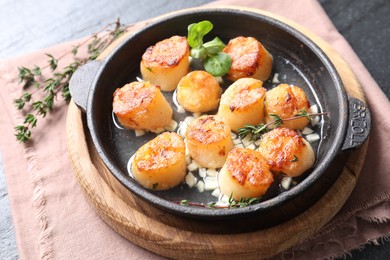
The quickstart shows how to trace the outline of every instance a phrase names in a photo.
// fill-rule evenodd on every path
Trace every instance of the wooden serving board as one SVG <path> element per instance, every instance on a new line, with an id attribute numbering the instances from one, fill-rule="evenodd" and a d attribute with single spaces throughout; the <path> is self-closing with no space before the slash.
<path id="1" fill-rule="evenodd" d="M 225 232 L 216 232 L 212 225 L 206 221 L 193 220 L 179 217 L 158 209 L 152 206 L 135 196 L 117 181 L 105 166 L 96 151 L 89 135 L 84 116 L 72 101 L 68 111 L 66 132 L 69 156 L 73 167 L 74 173 L 86 196 L 100 217 L 117 232 L 132 242 L 157 254 L 171 258 L 184 259 L 205 259 L 248 258 L 256 259 L 272 256 L 302 241 L 311 236 L 327 223 L 339 210 L 348 198 L 355 185 L 363 164 L 367 149 L 367 142 L 359 149 L 352 153 L 339 178 L 325 195 L 307 211 L 288 221 L 270 228 L 241 233 L 234 230 L 234 226 Z M 255 9 L 242 8 L 278 19 L 301 31 L 314 41 L 331 59 L 339 73 L 349 95 L 356 97 L 364 101 L 364 96 L 358 81 L 348 65 L 328 44 L 297 24 L 275 15 Z M 100 58 L 104 58 L 114 47 L 119 42 L 115 42 L 111 48 L 102 54 Z"/>

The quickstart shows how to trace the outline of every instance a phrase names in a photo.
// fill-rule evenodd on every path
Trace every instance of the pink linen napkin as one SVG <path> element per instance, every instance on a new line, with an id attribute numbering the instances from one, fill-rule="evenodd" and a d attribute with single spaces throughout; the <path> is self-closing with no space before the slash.
<path id="1" fill-rule="evenodd" d="M 20 145 L 15 140 L 13 127 L 22 122 L 22 116 L 15 108 L 12 102 L 21 95 L 21 87 L 18 83 L 17 66 L 31 67 L 46 63 L 45 52 L 58 56 L 71 49 L 74 43 L 67 43 L 49 49 L 0 63 L 0 101 L 2 109 L 0 120 L 0 144 L 19 253 L 22 259 L 160 259 L 160 257 L 129 242 L 114 231 L 98 217 L 86 200 L 72 172 L 68 158 L 64 131 L 67 108 L 63 103 L 56 106 L 52 114 L 45 120 L 41 120 L 33 133 L 34 141 L 27 145 Z M 284 16 L 304 26 L 318 35 L 338 51 L 351 66 L 363 87 L 373 118 L 369 147 L 363 170 L 354 191 L 340 212 L 317 234 L 300 244 L 282 253 L 279 257 L 293 257 L 299 259 L 308 259 L 323 258 L 343 255 L 355 248 L 359 248 L 370 242 L 376 242 L 383 238 L 389 237 L 390 231 L 390 155 L 390 141 L 388 137 L 390 130 L 389 120 L 382 120 L 390 111 L 390 103 L 348 44 L 337 31 L 318 3 L 313 0 L 302 0 L 293 4 L 289 0 L 277 1 L 259 1 L 227 0 L 211 3 L 215 6 L 230 4 L 258 8 Z M 62 65 L 67 64 L 65 59 Z"/>

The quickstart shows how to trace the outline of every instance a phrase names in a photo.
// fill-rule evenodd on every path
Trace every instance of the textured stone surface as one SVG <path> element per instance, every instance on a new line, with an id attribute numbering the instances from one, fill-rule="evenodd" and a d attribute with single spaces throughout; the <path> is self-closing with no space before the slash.
<path id="1" fill-rule="evenodd" d="M 390 82 L 389 78 L 390 68 L 390 46 L 389 42 L 390 28 L 390 0 L 384 0 L 358 1 L 349 0 L 345 1 L 333 0 L 320 0 L 320 2 L 327 13 L 331 18 L 334 24 L 339 31 L 347 40 L 378 84 L 390 99 Z"/>

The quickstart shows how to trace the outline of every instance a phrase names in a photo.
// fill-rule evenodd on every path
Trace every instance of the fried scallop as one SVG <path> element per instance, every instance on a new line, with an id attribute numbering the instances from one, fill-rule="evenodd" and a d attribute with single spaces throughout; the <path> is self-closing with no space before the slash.
<path id="1" fill-rule="evenodd" d="M 252 37 L 244 37 L 240 36 L 230 40 L 223 50 L 226 53 L 230 56 L 232 60 L 232 64 L 228 73 L 228 79 L 235 81 L 241 78 L 250 77 L 258 79 L 264 81 L 268 79 L 271 73 L 272 69 L 273 58 L 270 54 L 259 41 Z"/>
<path id="2" fill-rule="evenodd" d="M 125 128 L 141 130 L 155 130 L 163 127 L 169 124 L 171 120 L 173 112 L 169 104 L 161 92 L 159 88 L 148 82 L 132 82 L 116 90 L 113 95 L 113 110 L 119 121 Z"/>
<path id="3" fill-rule="evenodd" d="M 182 138 L 177 133 L 164 132 L 142 146 L 136 151 L 131 167 L 132 175 L 143 187 L 156 190 L 166 190 L 176 186 L 182 182 L 186 174 L 185 144 Z"/>
<path id="4" fill-rule="evenodd" d="M 264 159 L 258 151 L 246 148 L 235 148 L 229 152 L 226 162 L 218 174 L 218 182 L 221 193 L 228 197 L 231 197 L 236 200 L 240 200 L 242 198 L 254 198 L 259 197 L 265 194 L 272 183 L 274 179 L 272 174 L 269 169 L 269 167 Z"/>
<path id="5" fill-rule="evenodd" d="M 225 119 L 216 115 L 204 115 L 196 119 L 188 126 L 185 134 L 187 147 L 190 154 L 194 161 L 196 161 L 201 167 L 212 168 L 218 168 L 222 167 L 226 159 L 227 155 L 234 145 L 231 136 L 231 131 Z"/>
<path id="6" fill-rule="evenodd" d="M 218 115 L 224 117 L 232 130 L 235 131 L 247 124 L 256 125 L 264 121 L 264 101 L 266 89 L 262 87 L 262 81 L 251 78 L 243 78 L 238 80 L 228 87 L 226 91 L 222 95 L 218 111 Z"/>
<path id="7" fill-rule="evenodd" d="M 194 113 L 197 112 L 205 112 L 213 110 L 217 108 L 219 103 L 220 98 L 222 93 L 222 89 L 219 84 L 217 80 L 210 74 L 204 71 L 197 70 L 189 73 L 181 79 L 178 85 L 177 90 L 177 99 L 180 105 L 186 110 Z"/>
<path id="8" fill-rule="evenodd" d="M 300 88 L 298 86 L 285 84 L 281 84 L 276 87 L 268 91 L 267 91 L 265 99 L 265 120 L 267 123 L 275 119 L 270 114 L 275 114 L 284 119 L 293 117 L 299 113 L 303 110 L 310 113 L 310 103 L 304 91 Z M 288 127 L 286 128 L 301 130 L 308 125 L 309 121 L 307 117 L 303 117 L 296 119 L 283 122 L 283 126 Z"/>
<path id="9" fill-rule="evenodd" d="M 281 172 L 289 176 L 294 177 L 299 176 L 314 165 L 315 159 L 314 151 L 309 143 L 295 131 L 284 127 L 278 127 L 263 135 L 258 150 L 265 159 L 272 172 Z"/>
<path id="10" fill-rule="evenodd" d="M 140 68 L 142 76 L 145 81 L 149 81 L 153 84 L 160 87 L 164 91 L 173 91 L 182 77 L 188 73 L 190 64 L 189 61 L 189 46 L 185 37 L 179 36 L 172 36 L 172 37 L 161 41 L 150 47 L 146 50 L 142 57 Z"/>

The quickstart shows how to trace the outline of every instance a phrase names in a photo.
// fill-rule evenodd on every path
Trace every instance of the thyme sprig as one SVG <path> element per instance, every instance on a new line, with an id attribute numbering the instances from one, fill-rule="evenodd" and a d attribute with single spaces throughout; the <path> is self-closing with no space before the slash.
<path id="1" fill-rule="evenodd" d="M 262 135 L 270 130 L 270 128 L 275 128 L 279 127 L 284 124 L 282 122 L 294 120 L 305 117 L 310 121 L 311 121 L 313 117 L 327 114 L 327 112 L 317 113 L 315 113 L 311 114 L 304 109 L 303 108 L 300 112 L 292 117 L 288 118 L 281 118 L 279 115 L 275 114 L 268 114 L 274 119 L 266 124 L 262 123 L 255 126 L 253 125 L 245 125 L 242 128 L 238 129 L 237 134 L 241 140 L 247 136 L 247 135 L 251 134 L 252 136 L 252 140 L 258 140 Z"/>
<path id="2" fill-rule="evenodd" d="M 178 202 L 175 202 L 183 206 L 192 206 L 208 208 L 222 209 L 227 208 L 240 208 L 245 207 L 256 204 L 260 201 L 260 198 L 240 198 L 240 200 L 234 200 L 232 196 L 232 195 L 228 198 L 228 203 L 225 205 L 220 205 L 215 202 L 211 202 L 206 204 L 202 203 L 193 202 L 186 200 L 185 199 Z"/>
<path id="3" fill-rule="evenodd" d="M 43 118 L 52 111 L 57 99 L 58 94 L 61 93 L 62 99 L 68 104 L 71 98 L 69 90 L 69 81 L 75 71 L 82 65 L 91 60 L 95 60 L 111 43 L 125 32 L 130 26 L 121 24 L 119 18 L 116 21 L 107 25 L 103 28 L 75 46 L 70 50 L 57 57 L 48 53 L 45 54 L 48 59 L 46 64 L 42 66 L 35 65 L 32 69 L 22 66 L 18 68 L 18 76 L 24 91 L 19 98 L 15 99 L 14 103 L 17 109 L 23 111 L 24 117 L 23 123 L 15 127 L 16 132 L 15 136 L 20 143 L 27 143 L 31 138 L 31 129 L 37 126 L 38 118 Z M 70 55 L 72 55 L 73 60 L 67 65 L 60 68 L 59 64 L 61 60 Z M 85 50 L 87 55 L 78 56 L 81 50 Z"/>

